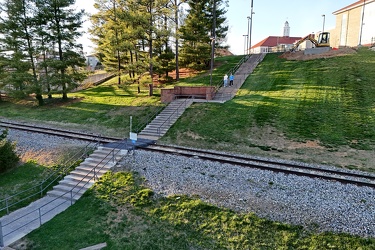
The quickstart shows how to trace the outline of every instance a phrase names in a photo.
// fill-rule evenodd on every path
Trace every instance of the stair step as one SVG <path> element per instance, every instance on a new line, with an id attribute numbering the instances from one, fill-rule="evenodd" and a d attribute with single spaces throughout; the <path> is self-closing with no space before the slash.
<path id="1" fill-rule="evenodd" d="M 72 192 L 74 196 L 74 194 L 78 194 L 82 195 L 91 187 L 88 185 L 84 186 L 80 186 L 74 187 L 62 185 L 58 185 L 54 187 L 53 190 L 64 192 Z"/>
<path id="2" fill-rule="evenodd" d="M 80 164 L 79 166 L 74 169 L 77 170 L 84 171 L 88 172 L 92 170 L 96 165 L 92 166 L 87 164 Z M 97 165 L 96 170 L 103 171 L 107 171 L 111 169 L 110 167 L 106 166 L 98 166 Z"/>
<path id="3" fill-rule="evenodd" d="M 82 195 L 80 194 L 74 194 L 73 193 L 73 198 L 71 193 L 69 193 L 63 192 L 63 191 L 52 190 L 48 192 L 47 195 L 53 197 L 59 197 L 70 201 L 71 199 L 74 202 L 78 200 Z"/>
<path id="4" fill-rule="evenodd" d="M 71 188 L 76 187 L 84 187 L 84 186 L 89 188 L 90 187 L 94 184 L 94 181 L 84 182 L 79 182 L 75 180 L 68 179 L 64 179 L 60 181 L 59 184 L 60 185 L 66 186 Z"/>

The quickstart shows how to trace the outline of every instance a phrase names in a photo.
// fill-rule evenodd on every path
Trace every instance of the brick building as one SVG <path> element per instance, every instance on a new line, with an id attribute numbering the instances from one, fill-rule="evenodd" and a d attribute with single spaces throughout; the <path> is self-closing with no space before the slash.
<path id="1" fill-rule="evenodd" d="M 350 47 L 361 45 L 370 45 L 375 43 L 375 29 L 373 28 L 375 24 L 375 0 L 361 0 L 345 7 L 332 13 L 336 16 L 336 28 L 333 30 L 331 30 L 331 47 L 349 46 Z"/>

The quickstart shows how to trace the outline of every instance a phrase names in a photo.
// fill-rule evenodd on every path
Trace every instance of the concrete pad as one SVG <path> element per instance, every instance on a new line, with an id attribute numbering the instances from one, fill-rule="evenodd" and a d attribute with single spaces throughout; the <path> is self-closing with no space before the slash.
<path id="1" fill-rule="evenodd" d="M 316 48 L 305 49 L 304 54 L 305 55 L 312 55 L 321 54 L 329 51 L 333 48 L 329 47 L 314 47 Z"/>

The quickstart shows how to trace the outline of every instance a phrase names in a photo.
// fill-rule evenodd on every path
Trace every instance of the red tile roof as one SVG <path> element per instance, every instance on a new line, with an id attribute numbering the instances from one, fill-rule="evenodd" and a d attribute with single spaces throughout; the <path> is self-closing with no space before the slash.
<path id="1" fill-rule="evenodd" d="M 352 4 L 347 6 L 332 13 L 332 14 L 336 15 L 346 11 L 348 11 L 355 8 L 362 6 L 362 5 L 370 3 L 375 1 L 375 0 L 361 0 L 359 1 L 358 1 Z"/>
<path id="2" fill-rule="evenodd" d="M 303 38 L 299 37 L 290 37 L 274 36 L 270 36 L 265 39 L 251 47 L 251 48 L 264 47 L 274 47 L 280 44 L 293 44 Z"/>

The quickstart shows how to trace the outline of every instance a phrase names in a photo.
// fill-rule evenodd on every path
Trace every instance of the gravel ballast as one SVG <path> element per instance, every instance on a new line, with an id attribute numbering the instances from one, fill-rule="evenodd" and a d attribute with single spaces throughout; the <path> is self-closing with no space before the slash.
<path id="1" fill-rule="evenodd" d="M 253 212 L 263 218 L 302 226 L 320 231 L 344 232 L 367 237 L 375 237 L 375 189 L 361 187 L 299 176 L 282 174 L 264 170 L 252 169 L 209 161 L 204 161 L 198 158 L 190 158 L 169 154 L 153 153 L 137 149 L 134 154 L 126 156 L 116 169 L 116 171 L 129 170 L 137 172 L 146 179 L 146 185 L 159 195 L 196 195 L 206 202 L 222 207 L 228 208 L 238 212 Z M 17 141 L 17 151 L 24 154 L 28 151 L 45 152 L 64 150 L 73 147 L 86 146 L 87 142 L 14 130 L 9 130 L 8 140 Z"/>
<path id="2" fill-rule="evenodd" d="M 231 165 L 174 155 L 148 152 L 137 150 L 133 156 L 127 156 L 121 164 L 125 169 L 135 171 L 146 178 L 146 185 L 159 194 L 167 196 L 174 195 L 198 195 L 203 201 L 240 212 L 253 212 L 259 216 L 268 219 L 302 226 L 320 231 L 344 232 L 367 237 L 375 237 L 375 190 L 371 188 L 361 187 L 316 179 L 255 169 L 250 169 Z"/>

